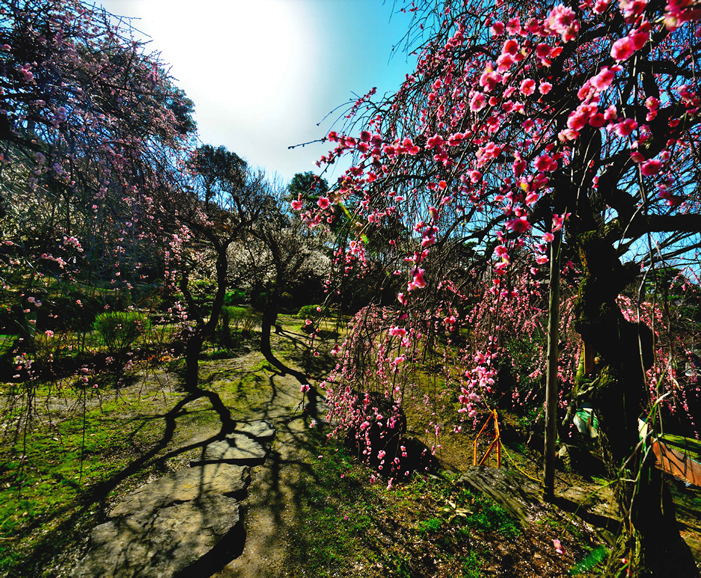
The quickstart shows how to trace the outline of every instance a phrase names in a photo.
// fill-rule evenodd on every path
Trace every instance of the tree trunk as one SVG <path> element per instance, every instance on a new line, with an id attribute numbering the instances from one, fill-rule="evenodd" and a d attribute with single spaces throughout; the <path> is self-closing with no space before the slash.
<path id="1" fill-rule="evenodd" d="M 266 297 L 261 325 L 261 335 L 260 350 L 266 360 L 283 374 L 291 374 L 302 385 L 309 385 L 309 389 L 306 393 L 308 402 L 305 408 L 308 414 L 314 419 L 319 420 L 317 403 L 319 395 L 315 387 L 309 383 L 309 379 L 304 373 L 288 367 L 275 357 L 272 351 L 271 344 L 271 330 L 274 326 L 277 319 L 278 311 L 278 291 L 274 290 Z"/>
<path id="2" fill-rule="evenodd" d="M 185 356 L 186 360 L 185 387 L 187 391 L 191 392 L 198 388 L 198 375 L 199 357 L 205 340 L 214 334 L 222 309 L 227 286 L 227 272 L 228 268 L 227 251 L 228 245 L 216 246 L 217 254 L 216 270 L 217 274 L 217 289 L 210 314 L 206 321 L 198 311 L 188 287 L 188 276 L 187 271 L 183 271 L 180 288 L 186 300 L 190 314 L 196 319 L 196 326 L 193 333 L 187 340 Z"/>
<path id="3" fill-rule="evenodd" d="M 615 487 L 616 500 L 623 515 L 624 525 L 609 559 L 606 572 L 607 576 L 699 576 L 692 555 L 679 533 L 669 490 L 664 484 L 662 475 L 654 466 L 654 456 L 643 453 L 643 445 L 639 442 L 638 417 L 646 413 L 648 397 L 644 373 L 652 364 L 652 333 L 648 327 L 625 320 L 616 302 L 616 297 L 635 277 L 635 272 L 621 264 L 609 239 L 596 231 L 580 235 L 577 241 L 584 272 L 576 308 L 576 328 L 586 344 L 591 345 L 599 359 L 598 368 L 592 400 L 599 415 L 600 438 L 609 474 L 618 480 Z"/>

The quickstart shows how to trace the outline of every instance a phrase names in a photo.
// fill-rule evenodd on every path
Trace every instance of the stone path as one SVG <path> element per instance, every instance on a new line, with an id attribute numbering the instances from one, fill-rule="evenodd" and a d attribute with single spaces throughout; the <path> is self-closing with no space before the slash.
<path id="1" fill-rule="evenodd" d="M 269 404 L 262 417 L 274 423 L 276 430 L 275 443 L 263 466 L 254 468 L 247 498 L 242 505 L 245 511 L 244 522 L 247 534 L 243 552 L 215 574 L 212 578 L 266 578 L 287 576 L 294 571 L 288 563 L 288 554 L 294 546 L 290 539 L 291 529 L 305 523 L 299 505 L 300 487 L 309 480 L 309 461 L 318 459 L 309 446 L 308 430 L 310 419 L 302 412 L 300 386 L 292 376 L 275 376 L 277 396 Z"/>
<path id="2" fill-rule="evenodd" d="M 276 430 L 269 421 L 257 421 L 243 425 L 223 440 L 213 442 L 204 447 L 200 458 L 191 461 L 191 466 L 169 474 L 132 492 L 109 513 L 109 521 L 96 527 L 91 533 L 90 550 L 71 575 L 75 578 L 91 578 L 101 576 L 119 578 L 161 578 L 210 575 L 244 550 L 245 533 L 241 521 L 239 501 L 244 498 L 251 479 L 250 466 L 263 465 Z"/>

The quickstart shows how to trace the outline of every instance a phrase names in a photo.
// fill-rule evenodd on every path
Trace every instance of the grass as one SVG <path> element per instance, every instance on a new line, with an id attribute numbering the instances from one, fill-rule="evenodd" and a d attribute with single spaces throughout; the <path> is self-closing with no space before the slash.
<path id="1" fill-rule="evenodd" d="M 42 408 L 28 425 L 19 420 L 22 409 L 16 409 L 5 415 L 5 434 L 0 451 L 0 576 L 51 576 L 53 572 L 51 565 L 77 544 L 83 543 L 88 531 L 103 520 L 106 512 L 118 496 L 142 483 L 150 477 L 160 475 L 181 463 L 182 457 L 175 452 L 166 460 L 166 454 L 195 431 L 216 431 L 218 417 L 202 399 L 186 405 L 173 417 L 178 421 L 174 439 L 167 438 L 165 417 L 185 395 L 153 382 L 107 394 L 92 393 L 82 405 L 74 392 L 67 392 L 64 404 L 55 403 L 48 413 Z M 37 387 L 38 397 L 46 392 L 47 386 Z"/>
<path id="2" fill-rule="evenodd" d="M 301 495 L 303 525 L 296 529 L 293 541 L 298 564 L 303 562 L 305 570 L 310 575 L 323 577 L 359 575 L 401 577 L 436 576 L 481 576 L 487 557 L 476 545 L 498 534 L 510 540 L 521 532 L 502 508 L 486 497 L 475 494 L 462 486 L 455 475 L 429 476 L 414 475 L 410 481 L 387 490 L 387 480 L 377 477 L 364 466 L 359 464 L 338 441 L 327 442 L 319 436 L 317 450 L 324 457 L 313 466 L 314 480 Z"/>

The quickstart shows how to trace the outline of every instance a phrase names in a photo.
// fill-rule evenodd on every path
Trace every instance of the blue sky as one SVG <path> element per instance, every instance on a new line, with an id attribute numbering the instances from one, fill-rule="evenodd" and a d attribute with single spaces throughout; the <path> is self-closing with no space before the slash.
<path id="1" fill-rule="evenodd" d="M 273 177 L 276 173 L 285 183 L 297 172 L 316 170 L 315 161 L 327 151 L 328 146 L 319 144 L 288 150 L 287 146 L 319 139 L 330 130 L 339 113 L 333 114 L 321 122 L 333 109 L 376 86 L 380 93 L 397 90 L 406 73 L 413 71 L 415 61 L 401 52 L 390 60 L 391 47 L 400 42 L 408 27 L 410 16 L 393 12 L 392 0 L 216 0 L 102 0 L 102 5 L 113 14 L 135 17 L 134 26 L 152 38 L 150 49 L 160 52 L 180 86 L 194 102 L 201 141 L 216 146 L 223 145 L 246 159 L 250 165 L 262 167 Z"/>

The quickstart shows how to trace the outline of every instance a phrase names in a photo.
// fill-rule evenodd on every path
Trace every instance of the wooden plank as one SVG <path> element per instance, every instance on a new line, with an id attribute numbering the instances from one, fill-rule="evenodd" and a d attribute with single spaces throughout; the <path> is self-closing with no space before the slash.
<path id="1" fill-rule="evenodd" d="M 671 448 L 658 440 L 654 440 L 652 444 L 652 449 L 657 461 L 657 467 L 668 473 L 688 482 L 689 483 L 701 487 L 701 464 L 683 453 Z"/>

